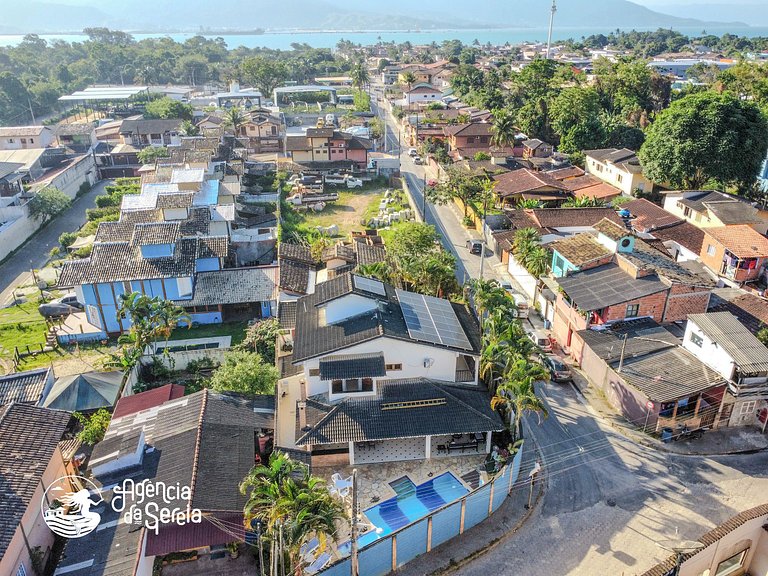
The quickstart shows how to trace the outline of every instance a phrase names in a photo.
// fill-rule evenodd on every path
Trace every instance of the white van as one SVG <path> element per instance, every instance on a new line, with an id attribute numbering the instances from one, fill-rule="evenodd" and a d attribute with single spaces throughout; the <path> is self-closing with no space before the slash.
<path id="1" fill-rule="evenodd" d="M 501 280 L 500 285 L 510 296 L 514 300 L 516 308 L 516 312 L 515 316 L 519 318 L 529 318 L 529 306 L 525 296 L 515 291 L 509 281 L 505 281 Z"/>
<path id="2" fill-rule="evenodd" d="M 535 345 L 542 351 L 547 353 L 552 352 L 552 345 L 551 340 L 549 336 L 546 332 L 542 330 L 537 329 L 532 332 L 528 332 L 528 336 Z"/>

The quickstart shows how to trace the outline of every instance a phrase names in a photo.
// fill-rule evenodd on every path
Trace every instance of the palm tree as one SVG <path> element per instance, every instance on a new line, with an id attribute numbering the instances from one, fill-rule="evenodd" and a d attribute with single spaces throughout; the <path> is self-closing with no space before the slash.
<path id="1" fill-rule="evenodd" d="M 357 272 L 359 275 L 380 280 L 381 281 L 389 283 L 392 276 L 392 271 L 389 265 L 385 262 L 375 262 L 368 264 L 363 264 L 359 265 Z"/>
<path id="2" fill-rule="evenodd" d="M 153 335 L 156 339 L 159 336 L 164 337 L 166 345 L 174 330 L 180 325 L 185 324 L 190 329 L 192 325 L 192 317 L 181 307 L 168 300 L 159 300 L 153 307 Z M 167 345 L 164 350 L 167 352 Z"/>
<path id="3" fill-rule="evenodd" d="M 536 209 L 542 207 L 542 203 L 535 199 L 524 199 L 526 200 L 521 200 L 517 203 L 516 207 L 519 209 Z"/>
<path id="4" fill-rule="evenodd" d="M 244 520 L 246 528 L 250 529 L 254 520 L 260 520 L 265 528 L 265 535 L 270 541 L 272 559 L 287 552 L 288 571 L 298 574 L 303 572 L 301 546 L 315 536 L 323 547 L 328 537 L 335 538 L 338 523 L 347 517 L 342 501 L 332 496 L 323 480 L 311 475 L 307 466 L 292 460 L 281 452 L 275 452 L 271 456 L 267 465 L 254 466 L 240 484 L 239 491 L 248 498 L 244 507 Z M 280 549 L 281 543 L 285 546 L 285 550 Z"/>
<path id="5" fill-rule="evenodd" d="M 529 227 L 529 228 L 520 229 L 515 234 L 512 244 L 512 253 L 517 256 L 527 250 L 533 245 L 537 244 L 539 240 L 539 232 L 534 228 Z"/>
<path id="6" fill-rule="evenodd" d="M 370 81 L 370 76 L 367 68 L 363 60 L 360 60 L 354 64 L 350 71 L 350 77 L 354 87 L 361 91 L 365 85 L 367 85 Z"/>
<path id="7" fill-rule="evenodd" d="M 233 107 L 226 111 L 224 118 L 225 125 L 231 127 L 235 136 L 238 136 L 239 130 L 241 126 L 245 123 L 246 119 L 241 110 L 237 107 Z"/>
<path id="8" fill-rule="evenodd" d="M 515 137 L 517 131 L 513 116 L 506 110 L 497 110 L 494 114 L 493 122 L 491 128 L 492 135 L 490 144 L 503 148 L 514 143 Z"/>
<path id="9" fill-rule="evenodd" d="M 536 278 L 546 275 L 549 269 L 550 257 L 549 253 L 545 248 L 540 245 L 531 245 L 523 252 L 520 263 L 530 274 Z"/>
<path id="10" fill-rule="evenodd" d="M 196 125 L 189 120 L 184 120 L 180 126 L 180 130 L 184 135 L 189 137 L 198 135 L 200 130 Z"/>
<path id="11" fill-rule="evenodd" d="M 514 412 L 514 440 L 521 438 L 521 429 L 520 425 L 523 413 L 529 411 L 536 412 L 541 420 L 541 415 L 547 418 L 548 412 L 544 401 L 535 394 L 535 381 L 546 379 L 546 372 L 540 364 L 530 362 L 526 359 L 518 359 L 505 375 L 503 380 L 497 388 L 496 393 L 491 400 L 491 408 L 496 409 L 503 406 L 510 414 Z"/>
<path id="12" fill-rule="evenodd" d="M 597 207 L 601 207 L 605 206 L 605 202 L 602 200 L 597 198 L 583 197 L 578 198 L 571 198 L 564 202 L 562 205 L 563 208 L 578 208 Z"/>
<path id="13" fill-rule="evenodd" d="M 403 82 L 407 83 L 408 91 L 409 93 L 411 90 L 412 84 L 416 82 L 416 78 L 415 74 L 411 71 L 406 71 L 402 76 Z"/>
<path id="14" fill-rule="evenodd" d="M 473 297 L 475 306 L 480 317 L 484 317 L 488 311 L 502 309 L 510 303 L 514 306 L 505 290 L 494 280 L 490 280 L 472 279 L 468 285 Z"/>

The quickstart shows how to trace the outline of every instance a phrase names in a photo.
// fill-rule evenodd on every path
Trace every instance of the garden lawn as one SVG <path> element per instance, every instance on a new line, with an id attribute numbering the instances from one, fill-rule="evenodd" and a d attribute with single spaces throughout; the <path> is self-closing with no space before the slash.
<path id="1" fill-rule="evenodd" d="M 39 304 L 38 298 L 31 298 L 28 302 L 0 310 L 0 357 L 4 361 L 8 361 L 13 358 L 14 347 L 25 348 L 26 346 L 35 347 L 45 344 L 47 325 L 43 317 L 38 313 L 37 308 Z"/>
<path id="2" fill-rule="evenodd" d="M 245 338 L 247 327 L 247 322 L 229 322 L 227 323 L 202 325 L 190 328 L 179 327 L 173 331 L 169 340 L 180 340 L 224 336 L 232 336 L 231 345 L 234 346 L 242 342 Z"/>

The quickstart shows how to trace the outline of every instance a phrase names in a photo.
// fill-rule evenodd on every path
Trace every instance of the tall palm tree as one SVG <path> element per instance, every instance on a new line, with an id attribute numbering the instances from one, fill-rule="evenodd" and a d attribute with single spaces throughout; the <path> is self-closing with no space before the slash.
<path id="1" fill-rule="evenodd" d="M 268 464 L 254 467 L 240 483 L 239 490 L 247 499 L 244 509 L 245 527 L 249 530 L 254 520 L 260 520 L 265 528 L 265 537 L 270 540 L 272 557 L 283 556 L 284 551 L 279 549 L 280 543 L 278 534 L 282 533 L 282 541 L 287 552 L 288 571 L 301 575 L 303 568 L 300 552 L 302 545 L 315 536 L 323 546 L 328 537 L 336 538 L 338 522 L 347 518 L 343 503 L 331 495 L 324 481 L 311 475 L 307 466 L 292 460 L 281 452 L 271 454 Z"/>
<path id="2" fill-rule="evenodd" d="M 533 277 L 537 278 L 546 275 L 549 269 L 550 257 L 549 252 L 543 247 L 539 245 L 531 245 L 524 253 L 520 262 Z"/>
<path id="3" fill-rule="evenodd" d="M 514 143 L 517 130 L 515 125 L 514 118 L 507 110 L 497 110 L 494 114 L 491 130 L 492 134 L 491 140 L 491 144 L 503 148 L 511 145 Z"/>
<path id="4" fill-rule="evenodd" d="M 350 71 L 350 77 L 354 87 L 361 91 L 370 81 L 370 76 L 366 65 L 363 60 L 358 60 L 352 67 Z"/>
<path id="5" fill-rule="evenodd" d="M 544 401 L 535 394 L 535 381 L 546 379 L 546 372 L 540 364 L 530 362 L 526 359 L 519 359 L 512 366 L 496 389 L 496 393 L 491 400 L 491 408 L 496 409 L 503 406 L 509 412 L 514 414 L 514 440 L 521 438 L 521 430 L 520 425 L 524 412 L 529 411 L 537 413 L 540 421 L 542 415 L 547 418 L 548 412 Z"/>
<path id="6" fill-rule="evenodd" d="M 181 307 L 168 300 L 159 300 L 153 307 L 153 335 L 155 338 L 160 337 L 164 337 L 166 345 L 174 330 L 180 325 L 185 325 L 190 329 L 192 325 L 192 317 Z M 165 349 L 167 352 L 167 345 Z"/>
<path id="7" fill-rule="evenodd" d="M 240 127 L 245 123 L 246 119 L 244 115 L 241 110 L 237 107 L 232 107 L 225 113 L 224 117 L 225 125 L 231 127 L 235 136 L 238 136 Z"/>
<path id="8" fill-rule="evenodd" d="M 529 249 L 533 245 L 537 244 L 539 240 L 539 234 L 535 228 L 529 227 L 516 231 L 512 244 L 512 251 L 514 255 L 520 254 Z"/>
<path id="9" fill-rule="evenodd" d="M 411 71 L 407 71 L 402 75 L 403 81 L 404 82 L 406 83 L 408 88 L 408 92 L 410 92 L 413 84 L 416 82 L 416 78 L 415 74 Z"/>

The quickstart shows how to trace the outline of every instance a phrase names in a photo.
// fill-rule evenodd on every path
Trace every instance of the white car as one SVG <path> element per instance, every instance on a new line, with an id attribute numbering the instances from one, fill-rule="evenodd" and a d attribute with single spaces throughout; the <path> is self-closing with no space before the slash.
<path id="1" fill-rule="evenodd" d="M 408 151 L 408 155 L 413 158 L 414 157 L 418 156 L 418 152 L 416 148 L 410 148 Z"/>

